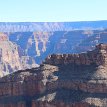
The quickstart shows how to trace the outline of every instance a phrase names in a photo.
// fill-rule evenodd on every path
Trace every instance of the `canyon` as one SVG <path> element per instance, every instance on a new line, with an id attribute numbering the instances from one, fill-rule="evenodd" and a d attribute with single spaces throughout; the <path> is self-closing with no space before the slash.
<path id="1" fill-rule="evenodd" d="M 95 46 L 100 43 L 107 43 L 107 33 L 106 26 L 107 21 L 92 21 L 88 22 L 48 22 L 43 22 L 39 23 L 33 22 L 22 22 L 18 23 L 12 22 L 14 23 L 9 22 L 5 23 L 6 22 L 1 22 L 0 25 L 0 53 L 1 57 L 0 62 L 0 77 L 1 77 L 8 74 L 22 69 L 23 70 L 29 68 L 33 68 L 39 66 L 45 59 L 48 55 L 55 54 L 62 54 L 79 53 L 84 52 L 95 49 Z"/>
<path id="2" fill-rule="evenodd" d="M 63 53 L 78 53 L 85 52 L 89 50 L 93 50 L 97 44 L 102 43 L 107 43 L 107 37 L 106 39 L 107 33 L 107 31 L 105 30 L 74 30 L 72 31 L 64 31 L 46 32 L 20 32 L 12 33 L 8 35 L 10 41 L 15 43 L 21 47 L 26 54 L 27 55 L 34 58 L 37 64 L 43 63 L 41 62 L 50 54 L 56 53 L 54 54 Z"/>
<path id="3" fill-rule="evenodd" d="M 42 63 L 39 67 L 33 68 L 32 69 L 20 70 L 16 72 L 10 74 L 1 78 L 0 79 L 0 107 L 106 107 L 107 103 L 107 44 L 104 44 L 100 43 L 102 44 L 97 45 L 94 50 L 81 53 L 77 54 L 53 54 L 48 56 Z"/>

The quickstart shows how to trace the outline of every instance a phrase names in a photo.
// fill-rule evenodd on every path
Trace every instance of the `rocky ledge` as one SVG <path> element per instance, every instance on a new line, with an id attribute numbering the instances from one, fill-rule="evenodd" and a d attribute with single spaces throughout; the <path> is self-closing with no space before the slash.
<path id="1" fill-rule="evenodd" d="M 28 69 L 16 72 L 6 76 L 0 79 L 0 107 L 106 107 L 107 105 L 107 45 L 103 44 L 100 44 L 96 46 L 95 50 L 87 52 L 88 53 L 74 54 L 53 55 L 48 56 L 44 62 L 38 68 Z"/>

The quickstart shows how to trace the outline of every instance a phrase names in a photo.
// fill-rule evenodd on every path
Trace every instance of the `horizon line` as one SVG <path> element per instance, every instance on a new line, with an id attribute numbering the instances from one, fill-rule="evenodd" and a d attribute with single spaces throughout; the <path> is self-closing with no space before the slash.
<path id="1" fill-rule="evenodd" d="M 61 23 L 74 22 L 92 22 L 103 21 L 107 21 L 107 20 L 83 20 L 85 21 L 81 20 L 83 21 L 0 21 L 0 23 Z"/>

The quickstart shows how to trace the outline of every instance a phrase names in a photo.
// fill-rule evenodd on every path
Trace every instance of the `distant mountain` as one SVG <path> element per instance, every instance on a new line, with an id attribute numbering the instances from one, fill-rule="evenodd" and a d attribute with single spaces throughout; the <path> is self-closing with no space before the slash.
<path id="1" fill-rule="evenodd" d="M 64 31 L 75 30 L 80 29 L 78 30 L 82 29 L 80 30 L 87 29 L 102 29 L 107 28 L 107 21 L 81 21 L 79 22 L 0 22 L 0 32 L 27 32 L 42 31 Z"/>

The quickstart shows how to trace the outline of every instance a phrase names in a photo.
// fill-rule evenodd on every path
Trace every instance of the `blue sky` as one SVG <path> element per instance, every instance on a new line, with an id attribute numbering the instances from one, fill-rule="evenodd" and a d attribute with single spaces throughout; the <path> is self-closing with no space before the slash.
<path id="1" fill-rule="evenodd" d="M 28 21 L 33 22 L 53 22 L 70 21 L 80 21 L 103 20 L 107 20 L 107 0 L 0 0 L 0 22 L 24 22 Z"/>

